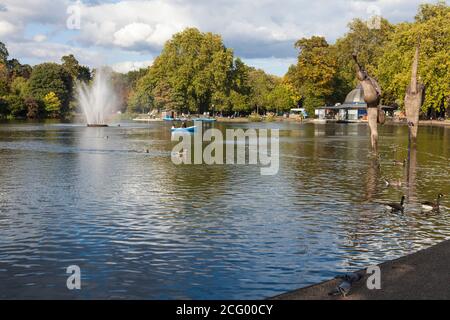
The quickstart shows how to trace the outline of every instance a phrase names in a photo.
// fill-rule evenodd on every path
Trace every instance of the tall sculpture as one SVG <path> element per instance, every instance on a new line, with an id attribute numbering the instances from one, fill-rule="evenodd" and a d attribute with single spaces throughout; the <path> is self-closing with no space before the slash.
<path id="1" fill-rule="evenodd" d="M 405 100 L 405 108 L 408 124 L 412 124 L 409 131 L 410 135 L 410 140 L 413 146 L 415 145 L 417 138 L 419 115 L 420 109 L 422 105 L 423 99 L 424 86 L 418 78 L 418 74 L 419 52 L 420 48 L 419 43 L 416 47 L 416 49 L 412 67 L 412 72 L 411 81 L 406 91 Z"/>
<path id="2" fill-rule="evenodd" d="M 381 109 L 380 103 L 381 95 L 381 89 L 379 85 L 376 80 L 369 76 L 366 70 L 359 63 L 357 58 L 357 54 L 353 53 L 353 58 L 355 61 L 357 66 L 357 70 L 356 75 L 358 80 L 359 80 L 364 92 L 364 99 L 367 105 L 368 120 L 371 134 L 371 144 L 373 152 L 378 150 L 378 134 L 377 123 L 383 124 L 385 120 L 384 113 Z"/>

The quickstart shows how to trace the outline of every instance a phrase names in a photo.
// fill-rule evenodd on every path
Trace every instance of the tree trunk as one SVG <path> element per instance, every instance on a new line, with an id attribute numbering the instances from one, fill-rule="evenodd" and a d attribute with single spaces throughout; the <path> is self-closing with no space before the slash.
<path id="1" fill-rule="evenodd" d="M 420 109 L 422 105 L 423 93 L 424 85 L 418 81 L 418 76 L 419 50 L 419 45 L 417 45 L 414 59 L 412 67 L 412 71 L 411 82 L 406 91 L 405 100 L 405 109 L 408 123 L 413 123 L 409 131 L 411 136 L 410 138 L 413 145 L 416 143 L 417 139 L 419 116 Z"/>

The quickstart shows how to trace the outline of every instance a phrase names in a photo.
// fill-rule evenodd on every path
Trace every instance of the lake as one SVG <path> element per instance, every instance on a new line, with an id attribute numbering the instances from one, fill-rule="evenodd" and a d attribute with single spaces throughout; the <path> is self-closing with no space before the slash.
<path id="1" fill-rule="evenodd" d="M 387 125 L 380 128 L 380 162 L 368 153 L 369 142 L 367 125 L 361 124 L 319 124 L 281 123 L 213 124 L 217 128 L 275 128 L 280 130 L 280 170 L 276 176 L 261 176 L 259 166 L 243 165 L 174 165 L 171 160 L 172 143 L 169 123 L 121 123 L 121 127 L 89 128 L 77 124 L 4 122 L 0 127 L 0 299 L 65 298 L 94 299 L 261 299 L 331 278 L 338 274 L 406 255 L 450 238 L 450 198 L 444 198 L 440 213 L 426 215 L 421 212 L 419 202 L 434 199 L 439 192 L 450 196 L 450 127 L 420 127 L 417 151 L 412 153 L 411 165 L 405 168 L 393 164 L 394 159 L 401 161 L 407 156 L 407 126 Z M 69 291 L 66 286 L 66 267 L 78 264 L 82 275 L 81 290 Z M 380 201 L 399 201 L 403 193 L 408 197 L 404 215 L 386 212 Z M 405 181 L 408 187 L 396 188 L 386 186 L 384 179 Z"/>

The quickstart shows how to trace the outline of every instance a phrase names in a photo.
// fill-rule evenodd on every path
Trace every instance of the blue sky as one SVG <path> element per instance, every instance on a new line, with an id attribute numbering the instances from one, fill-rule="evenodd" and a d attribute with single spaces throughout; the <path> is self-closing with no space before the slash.
<path id="1" fill-rule="evenodd" d="M 229 47 L 248 64 L 278 75 L 283 75 L 291 64 L 296 62 L 296 52 L 293 45 L 298 38 L 322 34 L 331 44 L 346 32 L 348 22 L 355 18 L 368 19 L 375 14 L 380 14 L 393 22 L 412 21 L 420 3 L 437 1 L 408 0 L 253 0 L 146 0 L 84 1 L 80 2 L 68 0 L 0 0 L 0 41 L 6 43 L 11 55 L 24 63 L 35 64 L 47 61 L 59 61 L 62 55 L 73 53 L 81 63 L 94 67 L 101 65 L 109 65 L 122 72 L 149 65 L 159 53 L 164 43 L 175 33 L 192 26 L 204 31 L 219 33 L 223 36 L 225 44 Z M 80 28 L 72 30 L 68 28 L 68 22 L 80 21 Z"/>

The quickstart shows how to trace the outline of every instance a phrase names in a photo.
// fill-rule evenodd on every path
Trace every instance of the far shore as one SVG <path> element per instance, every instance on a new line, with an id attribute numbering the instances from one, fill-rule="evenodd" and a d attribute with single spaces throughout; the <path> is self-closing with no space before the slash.
<path id="1" fill-rule="evenodd" d="M 309 118 L 301 120 L 300 119 L 280 117 L 275 117 L 271 122 L 283 122 L 306 123 L 310 123 L 321 122 L 317 119 L 313 119 Z M 216 117 L 217 122 L 228 123 L 246 123 L 253 122 L 247 117 L 238 117 L 234 118 L 224 117 Z M 450 120 L 420 120 L 419 123 L 420 126 L 450 126 Z M 138 117 L 133 119 L 133 121 L 140 122 L 159 122 L 164 120 L 160 118 L 152 118 Z M 401 125 L 406 125 L 406 121 L 396 120 L 389 119 L 391 120 L 387 120 L 386 124 Z M 357 123 L 367 123 L 366 121 L 356 122 Z M 262 120 L 261 122 L 270 122 Z"/>
<path id="2" fill-rule="evenodd" d="M 220 123 L 233 123 L 270 122 L 286 122 L 302 124 L 303 123 L 316 123 L 320 124 L 329 123 L 336 123 L 336 120 L 323 120 L 307 118 L 305 119 L 278 117 L 273 118 L 269 121 L 262 118 L 260 121 L 253 121 L 246 117 L 238 117 L 234 118 L 224 117 L 214 117 Z M 109 119 L 108 123 L 118 123 L 121 121 L 131 120 L 137 122 L 147 123 L 154 122 L 161 122 L 165 121 L 161 117 L 152 118 L 146 117 L 143 115 L 135 117 L 129 117 L 125 114 L 115 116 Z M 450 126 L 450 119 L 446 120 L 419 120 L 419 126 Z M 67 122 L 72 122 L 81 123 L 85 122 L 85 117 L 81 114 L 74 114 L 72 118 L 64 120 Z M 406 125 L 406 120 L 388 119 L 385 124 L 396 125 Z M 33 121 L 60 121 L 57 119 L 41 119 Z M 356 121 L 354 122 L 347 122 L 350 123 L 367 123 L 367 121 Z M 5 122 L 10 120 L 4 119 L 0 120 L 0 121 Z M 14 119 L 21 121 L 26 119 Z"/>

